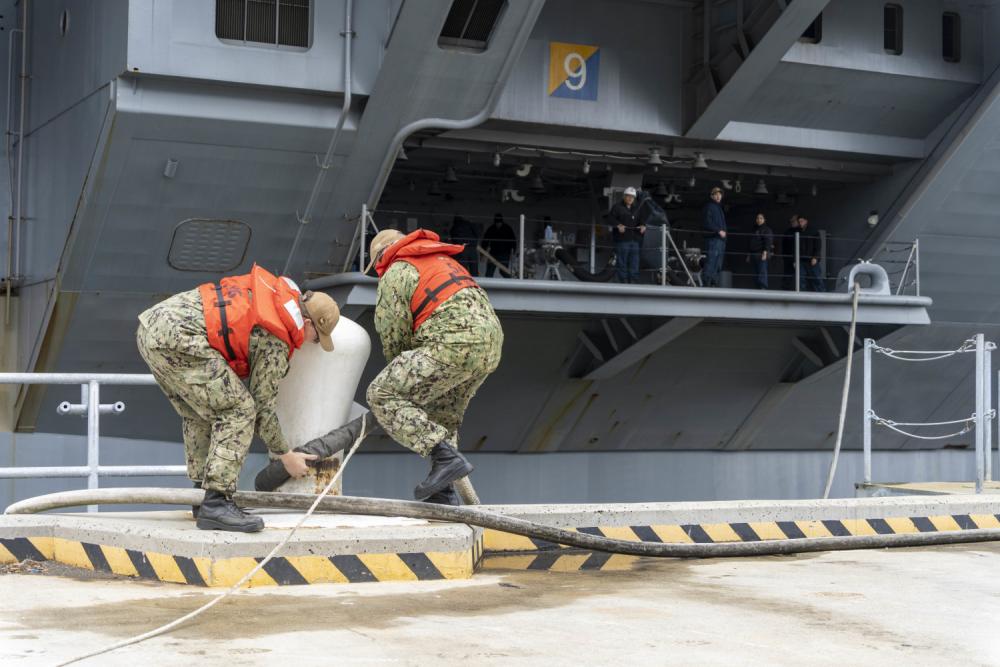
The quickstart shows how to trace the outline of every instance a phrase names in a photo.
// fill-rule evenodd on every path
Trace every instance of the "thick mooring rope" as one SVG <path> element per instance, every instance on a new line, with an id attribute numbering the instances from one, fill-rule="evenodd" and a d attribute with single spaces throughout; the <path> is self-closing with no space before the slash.
<path id="1" fill-rule="evenodd" d="M 831 490 L 839 459 L 845 423 L 850 386 L 853 358 L 853 353 L 855 345 L 860 284 L 855 281 L 854 285 L 852 307 L 852 318 L 849 333 L 847 359 L 842 394 L 837 433 L 834 450 L 822 498 L 828 499 Z"/>

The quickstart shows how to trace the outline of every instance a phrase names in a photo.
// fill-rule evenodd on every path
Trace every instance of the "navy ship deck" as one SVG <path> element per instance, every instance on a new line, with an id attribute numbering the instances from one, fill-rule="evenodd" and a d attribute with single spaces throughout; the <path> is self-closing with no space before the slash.
<path id="1" fill-rule="evenodd" d="M 683 317 L 720 321 L 748 321 L 780 323 L 806 323 L 851 324 L 851 295 L 847 293 L 820 293 L 646 285 L 479 278 L 479 282 L 488 292 L 495 309 L 502 314 L 582 315 Z M 927 311 L 933 299 L 922 296 L 890 296 L 863 294 L 859 297 L 858 324 L 907 325 L 925 325 L 931 322 Z M 375 305 L 377 279 L 353 272 L 316 279 L 307 284 L 310 289 L 321 289 L 330 293 L 349 316 L 354 317 Z"/>

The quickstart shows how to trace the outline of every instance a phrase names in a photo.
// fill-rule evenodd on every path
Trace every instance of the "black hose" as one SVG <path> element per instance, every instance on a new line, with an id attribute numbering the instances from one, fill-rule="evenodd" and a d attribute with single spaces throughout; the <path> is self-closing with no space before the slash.
<path id="1" fill-rule="evenodd" d="M 370 413 L 366 413 L 337 428 L 294 449 L 294 451 L 315 455 L 319 457 L 317 461 L 307 462 L 313 468 L 324 459 L 331 457 L 351 446 L 361 434 L 362 426 L 367 423 L 366 435 L 371 433 L 380 426 Z M 273 491 L 292 478 L 280 460 L 274 459 L 255 476 L 255 491 Z"/>
<path id="2" fill-rule="evenodd" d="M 445 506 L 418 502 L 360 497 L 328 496 L 320 501 L 316 511 L 377 516 L 391 516 L 460 523 L 519 535 L 583 549 L 645 557 L 703 558 L 722 557 L 748 557 L 828 551 L 898 547 L 912 547 L 995 541 L 1000 541 L 1000 529 L 977 529 L 953 531 L 738 542 L 685 544 L 627 541 L 571 531 L 494 513 L 480 508 Z M 6 514 L 29 514 L 47 510 L 91 504 L 199 504 L 203 493 L 194 489 L 130 488 L 126 489 L 98 489 L 55 493 L 21 501 L 7 508 Z M 234 494 L 235 503 L 245 507 L 305 510 L 316 500 L 314 495 L 302 494 L 253 492 L 245 491 Z"/>
<path id="3" fill-rule="evenodd" d="M 611 262 L 601 271 L 597 273 L 592 273 L 588 270 L 577 265 L 572 259 L 567 251 L 564 248 L 560 247 L 555 250 L 555 257 L 561 261 L 581 282 L 607 282 L 614 276 L 616 269 L 615 264 Z"/>
<path id="4" fill-rule="evenodd" d="M 317 509 L 330 512 L 437 520 L 472 525 L 584 549 L 637 556 L 689 558 L 744 557 L 872 548 L 924 546 L 1000 540 L 1000 529 L 981 529 L 941 532 L 776 540 L 745 542 L 681 544 L 627 541 L 572 531 L 496 514 L 482 509 L 437 505 L 418 502 L 358 497 L 329 496 L 320 501 Z M 290 509 L 307 509 L 315 499 L 312 495 L 283 493 L 238 492 L 233 496 L 238 505 Z"/>

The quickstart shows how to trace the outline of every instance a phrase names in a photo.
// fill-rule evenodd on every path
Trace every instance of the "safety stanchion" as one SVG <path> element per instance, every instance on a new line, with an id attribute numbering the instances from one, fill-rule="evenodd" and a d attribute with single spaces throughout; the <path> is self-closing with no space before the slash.
<path id="1" fill-rule="evenodd" d="M 877 345 L 873 339 L 865 339 L 864 352 L 864 391 L 863 420 L 864 481 L 871 484 L 872 425 L 879 425 L 906 437 L 924 440 L 943 440 L 958 437 L 974 431 L 976 464 L 975 493 L 982 494 L 985 480 L 992 478 L 992 422 L 998 413 L 992 407 L 991 353 L 996 347 L 995 343 L 985 340 L 984 334 L 980 333 L 962 343 L 959 348 L 952 350 L 898 350 Z M 975 411 L 967 417 L 951 420 L 931 422 L 902 422 L 879 416 L 872 406 L 872 354 L 877 353 L 894 360 L 908 362 L 923 362 L 940 360 L 971 352 L 975 352 Z M 929 435 L 913 432 L 906 428 L 954 426 L 961 425 L 959 430 L 943 434 Z"/>

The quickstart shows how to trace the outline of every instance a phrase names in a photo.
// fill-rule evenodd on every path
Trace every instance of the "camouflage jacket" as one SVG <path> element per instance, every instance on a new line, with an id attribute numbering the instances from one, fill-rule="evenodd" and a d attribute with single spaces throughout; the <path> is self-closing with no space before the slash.
<path id="1" fill-rule="evenodd" d="M 439 305 L 417 331 L 413 332 L 413 319 L 410 303 L 419 281 L 419 272 L 413 265 L 403 261 L 395 261 L 379 279 L 374 318 L 375 327 L 381 339 L 387 363 L 404 351 L 426 346 L 442 346 L 456 348 L 464 346 L 482 344 L 484 339 L 483 328 L 496 329 L 500 326 L 495 313 L 484 290 L 472 288 L 462 289 Z"/>
<path id="2" fill-rule="evenodd" d="M 278 386 L 289 369 L 288 348 L 284 342 L 260 327 L 253 327 L 249 343 L 249 360 L 251 371 L 249 379 L 249 390 L 256 407 L 255 428 L 257 434 L 272 454 L 279 455 L 289 451 L 289 445 L 283 434 L 275 409 Z M 208 342 L 201 297 L 197 289 L 175 295 L 139 315 L 140 322 L 147 327 L 166 325 L 171 333 L 171 342 L 178 351 L 198 356 L 211 354 L 212 349 Z M 192 377 L 190 381 L 198 383 L 199 377 Z M 200 382 L 208 381 L 207 377 Z"/>

